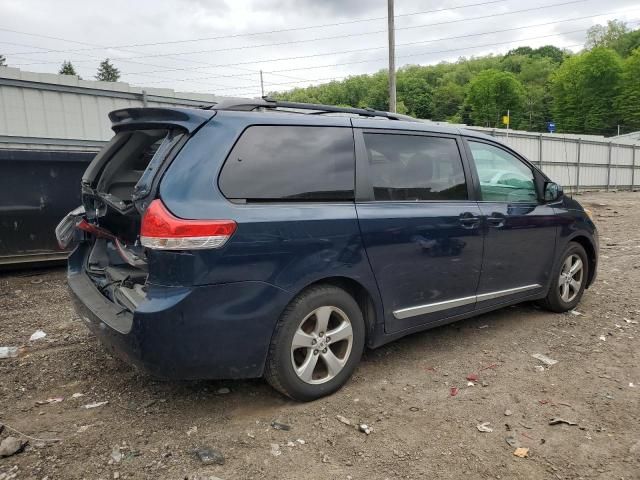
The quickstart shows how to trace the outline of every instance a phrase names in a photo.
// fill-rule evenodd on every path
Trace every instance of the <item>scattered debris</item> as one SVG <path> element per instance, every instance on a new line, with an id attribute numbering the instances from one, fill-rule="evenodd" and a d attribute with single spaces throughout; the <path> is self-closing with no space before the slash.
<path id="1" fill-rule="evenodd" d="M 482 381 L 481 384 L 482 387 L 488 387 L 489 385 L 489 383 L 485 381 Z"/>
<path id="2" fill-rule="evenodd" d="M 224 465 L 225 461 L 224 455 L 218 450 L 207 447 L 202 447 L 195 450 L 194 449 L 194 453 L 201 462 L 206 465 L 213 464 Z"/>
<path id="3" fill-rule="evenodd" d="M 577 423 L 558 417 L 553 418 L 549 420 L 549 425 L 565 424 L 573 426 L 577 425 Z"/>
<path id="4" fill-rule="evenodd" d="M 280 447 L 279 444 L 275 443 L 271 443 L 273 444 L 270 444 L 270 454 L 276 457 L 281 455 Z"/>
<path id="5" fill-rule="evenodd" d="M 494 369 L 500 366 L 498 363 L 494 363 L 482 368 L 481 367 L 481 371 L 483 371 L 489 369 Z"/>
<path id="6" fill-rule="evenodd" d="M 71 398 L 79 398 L 85 396 L 83 395 L 85 394 L 77 392 L 79 393 L 76 393 L 72 394 Z"/>
<path id="7" fill-rule="evenodd" d="M 549 366 L 555 365 L 559 362 L 543 354 L 539 353 L 536 353 L 531 355 L 532 357 L 537 359 Z"/>
<path id="8" fill-rule="evenodd" d="M 533 429 L 533 427 L 528 425 L 521 422 L 517 422 L 524 428 L 529 429 Z"/>
<path id="9" fill-rule="evenodd" d="M 635 388 L 635 384 L 633 382 L 629 382 L 628 386 L 632 388 Z"/>
<path id="10" fill-rule="evenodd" d="M 606 341 L 606 337 L 604 335 L 600 335 L 602 336 L 599 336 L 599 339 L 602 341 Z"/>
<path id="11" fill-rule="evenodd" d="M 328 455 L 326 454 L 324 455 L 323 455 L 322 459 L 322 463 L 330 463 L 330 459 Z"/>
<path id="12" fill-rule="evenodd" d="M 485 422 L 476 426 L 477 430 L 484 433 L 489 433 L 493 432 L 493 428 L 490 427 L 490 422 Z"/>
<path id="13" fill-rule="evenodd" d="M 519 447 L 514 450 L 513 455 L 521 458 L 525 458 L 528 457 L 529 448 Z"/>
<path id="14" fill-rule="evenodd" d="M 88 430 L 92 425 L 82 425 L 77 429 L 77 433 L 82 433 Z"/>
<path id="15" fill-rule="evenodd" d="M 9 436 L 0 442 L 0 457 L 8 457 L 18 453 L 22 452 L 26 446 L 28 442 L 22 442 L 18 437 Z"/>
<path id="16" fill-rule="evenodd" d="M 198 429 L 197 426 L 193 426 L 189 428 L 186 433 L 188 435 L 186 436 L 191 436 L 192 434 L 197 433 Z"/>
<path id="17" fill-rule="evenodd" d="M 628 318 L 624 318 L 624 321 L 627 323 L 634 324 L 638 324 L 638 321 L 629 319 Z"/>
<path id="18" fill-rule="evenodd" d="M 123 455 L 121 451 L 119 446 L 114 446 L 111 452 L 111 459 L 112 459 L 114 463 L 120 463 L 123 457 Z"/>
<path id="19" fill-rule="evenodd" d="M 297 445 L 292 441 L 288 441 L 287 443 L 287 447 L 294 447 Z"/>
<path id="20" fill-rule="evenodd" d="M 35 404 L 38 406 L 50 404 L 59 403 L 63 401 L 65 397 L 59 396 L 61 397 L 54 397 L 43 400 L 36 401 Z"/>
<path id="21" fill-rule="evenodd" d="M 475 383 L 471 381 L 468 381 L 467 384 L 468 387 L 472 387 L 475 386 Z"/>
<path id="22" fill-rule="evenodd" d="M 301 445 L 304 445 L 306 443 L 305 440 L 301 439 L 297 439 L 296 441 Z"/>
<path id="23" fill-rule="evenodd" d="M 341 415 L 336 415 L 337 420 L 346 425 L 352 426 L 350 425 L 352 425 L 350 420 L 345 417 Z"/>
<path id="24" fill-rule="evenodd" d="M 467 375 L 466 379 L 469 381 L 473 382 L 477 382 L 478 380 L 478 375 L 475 373 L 471 373 Z"/>
<path id="25" fill-rule="evenodd" d="M 272 428 L 273 428 L 276 430 L 288 431 L 291 429 L 290 425 L 289 425 L 275 421 L 272 421 L 271 424 Z"/>
<path id="26" fill-rule="evenodd" d="M 537 365 L 533 368 L 536 368 L 534 369 L 540 372 L 544 372 L 545 370 L 544 366 L 540 365 Z"/>
<path id="27" fill-rule="evenodd" d="M 91 409 L 100 407 L 108 404 L 110 402 L 106 401 L 99 401 L 101 402 L 96 402 L 84 405 L 80 408 L 88 409 Z"/>
<path id="28" fill-rule="evenodd" d="M 540 399 L 542 400 L 538 400 L 539 404 L 541 405 L 545 405 L 550 403 L 550 401 L 546 399 Z"/>
<path id="29" fill-rule="evenodd" d="M 30 336 L 29 341 L 31 341 L 31 342 L 39 340 L 44 338 L 48 335 L 43 331 L 41 330 L 37 330 Z"/>
<path id="30" fill-rule="evenodd" d="M 367 435 L 368 435 L 373 432 L 373 428 L 365 424 L 361 424 L 357 427 L 359 431 L 364 433 Z"/>
<path id="31" fill-rule="evenodd" d="M 504 413 L 505 416 L 510 416 L 512 415 L 512 411 L 508 409 L 506 409 Z"/>
<path id="32" fill-rule="evenodd" d="M 19 352 L 19 348 L 17 347 L 0 347 L 0 359 L 13 358 L 17 357 Z"/>
<path id="33" fill-rule="evenodd" d="M 573 315 L 578 316 L 584 316 L 584 314 L 583 313 L 576 310 L 572 310 L 569 312 Z"/>
<path id="34" fill-rule="evenodd" d="M 413 406 L 408 409 L 413 412 L 418 412 L 420 410 L 419 407 L 418 407 Z"/>
<path id="35" fill-rule="evenodd" d="M 487 324 L 483 325 L 482 325 L 477 328 L 481 329 L 485 329 L 489 327 L 489 325 Z"/>
<path id="36" fill-rule="evenodd" d="M 23 437 L 38 443 L 58 442 L 62 440 L 59 438 L 45 438 L 47 439 L 38 438 L 28 435 L 12 427 L 5 423 L 0 425 L 0 432 L 5 428 Z"/>
<path id="37" fill-rule="evenodd" d="M 227 387 L 222 387 L 218 389 L 217 389 L 215 393 L 218 395 L 221 395 L 228 394 L 232 391 Z"/>
<path id="38" fill-rule="evenodd" d="M 510 446 L 514 448 L 516 448 L 519 446 L 519 442 L 517 440 L 514 436 L 507 436 L 505 439 L 506 443 Z"/>
<path id="39" fill-rule="evenodd" d="M 450 396 L 454 397 L 455 396 L 459 393 L 459 389 L 456 387 L 450 387 Z"/>

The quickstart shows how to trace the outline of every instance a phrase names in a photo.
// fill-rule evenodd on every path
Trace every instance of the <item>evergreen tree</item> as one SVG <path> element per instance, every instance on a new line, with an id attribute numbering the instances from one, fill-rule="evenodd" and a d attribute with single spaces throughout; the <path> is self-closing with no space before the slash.
<path id="1" fill-rule="evenodd" d="M 102 81 L 113 82 L 117 82 L 120 77 L 120 73 L 118 69 L 110 63 L 108 58 L 100 63 L 96 76 L 95 75 L 96 80 Z"/>
<path id="2" fill-rule="evenodd" d="M 76 75 L 77 77 L 77 74 L 74 67 L 70 61 L 63 61 L 63 62 L 60 69 L 58 73 L 62 75 Z"/>
<path id="3" fill-rule="evenodd" d="M 2 55 L 0 55 L 0 66 L 6 66 L 6 58 Z"/>

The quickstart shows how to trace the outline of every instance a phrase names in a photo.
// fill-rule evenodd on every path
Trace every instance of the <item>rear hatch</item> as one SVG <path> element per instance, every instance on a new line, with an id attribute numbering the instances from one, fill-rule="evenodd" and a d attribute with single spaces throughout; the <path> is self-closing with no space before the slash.
<path id="1" fill-rule="evenodd" d="M 82 179 L 82 201 L 84 213 L 76 224 L 89 246 L 84 268 L 87 274 L 105 297 L 131 312 L 146 298 L 146 284 L 148 273 L 148 264 L 145 249 L 140 242 L 141 219 L 152 201 L 156 198 L 160 180 L 164 172 L 193 133 L 216 114 L 213 110 L 147 108 L 134 108 L 114 111 L 110 115 L 115 135 L 90 164 Z"/>

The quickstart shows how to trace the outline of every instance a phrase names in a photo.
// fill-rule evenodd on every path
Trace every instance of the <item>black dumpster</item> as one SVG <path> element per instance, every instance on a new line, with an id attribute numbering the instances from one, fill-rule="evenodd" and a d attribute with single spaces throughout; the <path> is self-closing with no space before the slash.
<path id="1" fill-rule="evenodd" d="M 38 149 L 36 145 L 30 147 L 12 144 L 0 146 L 0 266 L 28 264 L 66 259 L 66 253 L 59 250 L 54 233 L 55 227 L 65 214 L 80 204 L 80 181 L 84 171 L 101 146 L 96 143 L 95 147 L 75 149 L 61 146 L 55 149 Z"/>

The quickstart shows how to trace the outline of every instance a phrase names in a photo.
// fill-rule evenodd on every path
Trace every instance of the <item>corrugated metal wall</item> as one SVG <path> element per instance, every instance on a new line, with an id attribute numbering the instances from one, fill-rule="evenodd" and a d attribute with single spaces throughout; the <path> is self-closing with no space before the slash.
<path id="1" fill-rule="evenodd" d="M 211 103 L 220 99 L 214 95 L 191 93 L 177 93 L 169 89 L 144 89 L 119 82 L 104 82 L 80 80 L 75 76 L 33 73 L 7 67 L 0 67 L 0 136 L 7 136 L 91 140 L 108 140 L 112 135 L 108 113 L 118 108 L 150 106 L 193 106 Z"/>
<path id="2" fill-rule="evenodd" d="M 593 136 L 580 137 L 576 135 L 546 134 L 523 132 L 514 132 L 501 129 L 489 129 L 473 127 L 464 127 L 495 136 L 525 156 L 544 171 L 553 180 L 570 190 L 589 189 L 637 189 L 640 185 L 640 144 L 616 143 L 614 138 L 610 140 Z"/>

